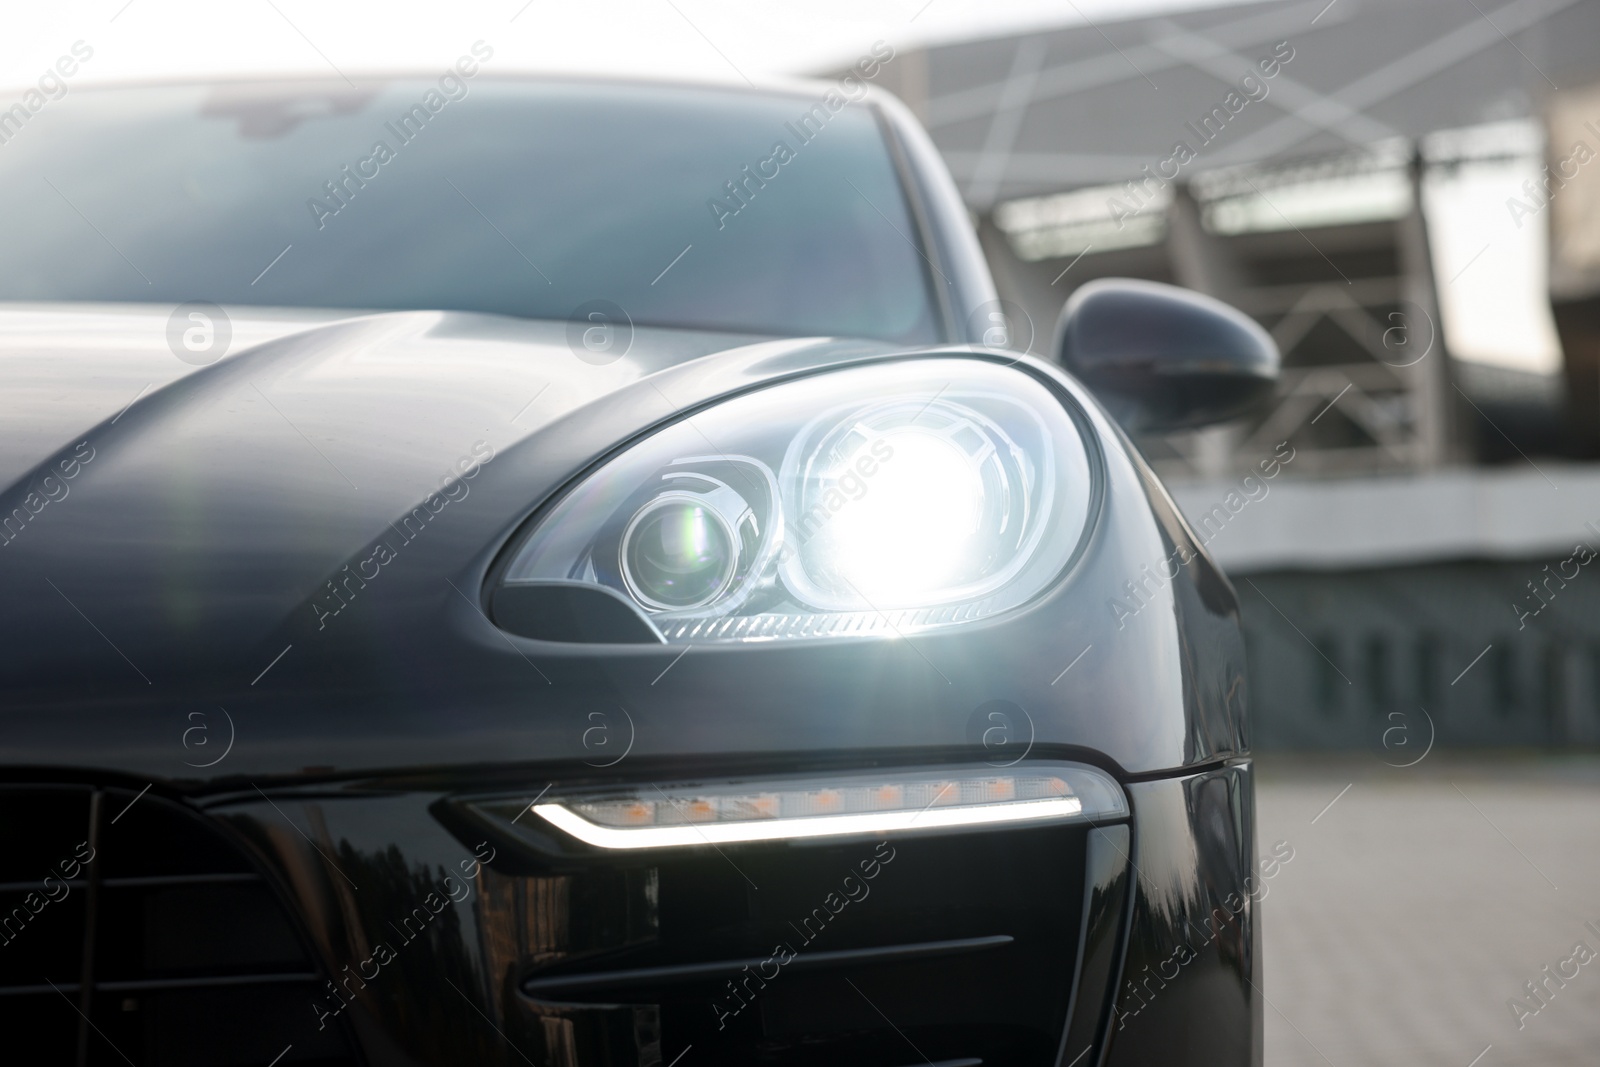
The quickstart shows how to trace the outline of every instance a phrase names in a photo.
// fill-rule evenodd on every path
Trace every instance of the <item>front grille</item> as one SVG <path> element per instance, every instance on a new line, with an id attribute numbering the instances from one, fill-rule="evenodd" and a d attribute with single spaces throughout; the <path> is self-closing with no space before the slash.
<path id="1" fill-rule="evenodd" d="M 355 1063 L 342 1029 L 318 1029 L 310 1004 L 323 982 L 276 896 L 245 856 L 225 837 L 185 807 L 145 792 L 92 786 L 32 784 L 0 787 L 0 1039 L 9 1053 L 25 1049 L 29 1066 L 132 1064 L 136 1067 L 224 1067 L 275 1062 L 280 1067 L 341 1067 Z"/>
<path id="2" fill-rule="evenodd" d="M 880 842 L 771 844 L 689 850 L 651 862 L 628 856 L 594 854 L 565 869 L 489 874 L 484 897 L 484 952 L 497 979 L 502 1019 L 514 1041 L 540 1064 L 669 1064 L 687 1050 L 696 1065 L 886 1067 L 932 1062 L 940 1067 L 1046 1067 L 1055 1063 L 1066 1019 L 1084 913 L 1086 826 L 953 833 Z M 876 877 L 866 880 L 863 865 L 877 861 Z"/>

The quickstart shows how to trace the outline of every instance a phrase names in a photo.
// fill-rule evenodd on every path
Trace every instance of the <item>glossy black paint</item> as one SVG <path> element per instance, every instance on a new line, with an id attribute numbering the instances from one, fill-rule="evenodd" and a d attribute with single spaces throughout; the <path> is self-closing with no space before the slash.
<path id="1" fill-rule="evenodd" d="M 659 1005 L 666 1060 L 689 1044 L 706 1063 L 733 1063 L 758 1015 L 822 1012 L 831 1025 L 867 1026 L 875 1003 L 937 1061 L 977 1046 L 1010 1052 L 985 1062 L 1052 1063 L 1074 984 L 1092 1022 L 1103 1021 L 1126 915 L 1127 826 L 1013 829 L 983 835 L 927 834 L 800 845 L 769 844 L 605 857 L 587 865 L 545 866 L 473 833 L 452 837 L 422 828 L 399 850 L 394 830 L 450 794 L 413 788 L 403 798 L 309 791 L 216 799 L 208 811 L 241 830 L 272 868 L 286 872 L 300 907 L 314 917 L 333 983 L 306 1013 L 402 1044 L 421 1062 L 452 1062 L 458 1047 L 484 1063 L 586 1064 L 563 1047 L 567 1036 L 590 1054 L 632 1052 L 640 1001 Z M 750 1012 L 728 994 L 729 970 L 758 960 L 781 938 L 802 950 L 793 963 L 757 990 Z M 466 997 L 492 1018 L 513 1047 L 482 1042 L 466 1028 L 442 1026 L 427 1004 L 444 1008 Z M 830 1051 L 869 1063 L 901 1061 L 894 1032 L 879 1033 Z M 852 874 L 857 891 L 824 928 L 796 927 Z M 460 899 L 431 915 L 425 898 L 434 891 Z M 868 1002 L 840 976 L 847 966 Z M 377 964 L 380 942 L 397 958 Z M 1092 894 L 1087 925 L 1079 917 Z"/>
<path id="2" fill-rule="evenodd" d="M 1068 1026 L 1063 1033 L 1057 1064 L 1083 1063 L 1093 1049 L 1101 1047 L 1108 1022 L 1109 993 L 1118 980 L 1126 938 L 1129 893 L 1131 837 L 1127 826 L 1109 826 L 1096 828 L 1089 834 L 1086 858 L 1086 902 L 1080 939 L 1077 971 L 1074 978 Z"/>
<path id="3" fill-rule="evenodd" d="M 1187 777 L 1137 783 L 1128 787 L 1137 825 L 1133 860 L 1136 888 L 1125 951 L 1102 1067 L 1124 1067 L 1171 1060 L 1191 1035 L 1205 1035 L 1207 1063 L 1260 1067 L 1262 1051 L 1263 1004 L 1258 904 L 1270 891 L 1270 879 L 1281 871 L 1281 864 L 1257 863 L 1252 769 L 1248 760 Z"/>
<path id="4" fill-rule="evenodd" d="M 280 904 L 272 878 L 241 854 L 220 824 L 182 805 L 139 789 L 0 785 L 0 814 L 8 847 L 0 856 L 0 1025 L 9 1061 L 53 1067 L 64 1064 L 118 1062 L 231 1064 L 257 1061 L 253 1052 L 293 1044 L 297 1063 L 349 1063 L 348 1035 L 343 1026 L 319 1026 L 306 1007 L 319 992 L 321 967 Z"/>
<path id="5" fill-rule="evenodd" d="M 1190 290 L 1139 279 L 1098 279 L 1078 289 L 1065 306 L 1057 329 L 1055 349 L 1059 362 L 1098 394 L 1129 430 L 1159 432 L 1202 426 L 1236 417 L 1265 401 L 1272 393 L 1282 359 L 1273 340 L 1256 322 L 1230 306 Z"/>
<path id="6" fill-rule="evenodd" d="M 0 770 L 8 779 L 105 783 L 202 809 L 247 849 L 334 985 L 305 1007 L 315 1022 L 350 1027 L 368 1063 L 524 1063 L 536 1034 L 553 1064 L 599 1042 L 662 1050 L 648 1015 L 529 1008 L 530 973 L 584 951 L 626 951 L 650 937 L 646 867 L 623 865 L 588 878 L 535 869 L 442 814 L 461 795 L 728 774 L 969 762 L 994 755 L 974 740 L 973 715 L 999 701 L 1020 713 L 1006 752 L 1095 763 L 1126 783 L 1133 821 L 1074 833 L 1058 856 L 1072 877 L 1025 886 L 1050 921 L 1069 919 L 1074 948 L 1054 969 L 1025 972 L 1059 995 L 1059 1064 L 1099 1043 L 1089 1062 L 1247 1063 L 1260 1057 L 1257 931 L 1251 907 L 1137 1017 L 1127 1018 L 1127 980 L 1166 958 L 1183 922 L 1244 883 L 1254 861 L 1242 643 L 1234 594 L 1120 429 L 1079 381 L 1039 359 L 983 349 L 966 320 L 994 296 L 959 200 L 916 124 L 890 102 L 880 111 L 915 190 L 924 247 L 945 278 L 952 344 L 929 352 L 849 341 L 775 339 L 640 328 L 622 360 L 596 367 L 567 348 L 566 325 L 432 311 L 347 317 L 275 311 L 237 317 L 241 349 L 208 368 L 179 363 L 165 349 L 166 308 L 48 306 L 0 310 L 0 515 L 30 514 L 0 551 Z M 532 640 L 489 622 L 489 571 L 512 533 L 571 482 L 640 435 L 730 394 L 863 362 L 906 357 L 995 360 L 1046 383 L 1078 419 L 1095 456 L 1098 502 L 1081 553 L 1055 585 L 1022 609 L 975 625 L 913 637 L 693 648 Z M 401 527 L 476 456 L 466 494 Z M 76 458 L 68 493 L 33 511 L 28 495 Z M 1013 838 L 996 833 L 971 843 L 980 853 Z M 330 582 L 345 593 L 337 614 L 325 610 Z M 380 541 L 395 558 L 365 568 Z"/>

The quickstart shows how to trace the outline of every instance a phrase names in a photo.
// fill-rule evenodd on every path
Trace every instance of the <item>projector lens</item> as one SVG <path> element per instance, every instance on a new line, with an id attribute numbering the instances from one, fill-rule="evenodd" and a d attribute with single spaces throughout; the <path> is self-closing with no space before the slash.
<path id="1" fill-rule="evenodd" d="M 734 578 L 738 556 L 736 539 L 719 514 L 691 494 L 666 493 L 641 507 L 627 526 L 621 542 L 621 564 L 627 587 L 642 603 L 659 610 L 685 610 L 708 604 L 724 592 Z"/>

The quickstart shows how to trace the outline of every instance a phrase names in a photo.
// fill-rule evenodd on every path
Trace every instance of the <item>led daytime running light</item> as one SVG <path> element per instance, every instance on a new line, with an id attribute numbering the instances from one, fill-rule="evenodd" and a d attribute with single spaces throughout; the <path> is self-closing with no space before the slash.
<path id="1" fill-rule="evenodd" d="M 1091 803 L 1067 781 L 1072 773 L 1029 772 L 1000 775 L 987 772 L 964 776 L 948 774 L 845 779 L 825 784 L 792 781 L 767 783 L 766 788 L 677 787 L 646 794 L 550 800 L 533 806 L 533 812 L 553 826 L 590 845 L 608 849 L 675 847 L 863 834 L 867 835 L 957 827 L 1069 819 L 1090 814 L 1116 816 L 1126 811 L 1118 789 L 1098 773 L 1076 769 L 1097 779 L 1088 783 Z"/>

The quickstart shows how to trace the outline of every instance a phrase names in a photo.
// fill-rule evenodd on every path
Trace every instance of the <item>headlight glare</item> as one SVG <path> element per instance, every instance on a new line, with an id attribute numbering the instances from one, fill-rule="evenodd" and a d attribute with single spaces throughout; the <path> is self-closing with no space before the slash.
<path id="1" fill-rule="evenodd" d="M 814 604 L 836 610 L 885 610 L 970 600 L 1004 583 L 1026 556 L 1018 535 L 1041 536 L 1043 525 L 1026 522 L 1029 509 L 1048 511 L 1053 494 L 1054 452 L 1044 451 L 1042 476 L 997 421 L 968 406 L 936 397 L 893 400 L 861 412 L 846 424 L 833 424 L 814 442 L 803 432 L 789 451 L 790 458 L 801 457 L 798 469 L 785 466 L 786 506 L 799 535 L 785 565 L 784 579 Z M 991 395 L 987 405 L 1028 428 L 1035 440 L 1050 440 L 1038 416 L 1024 406 Z"/>

